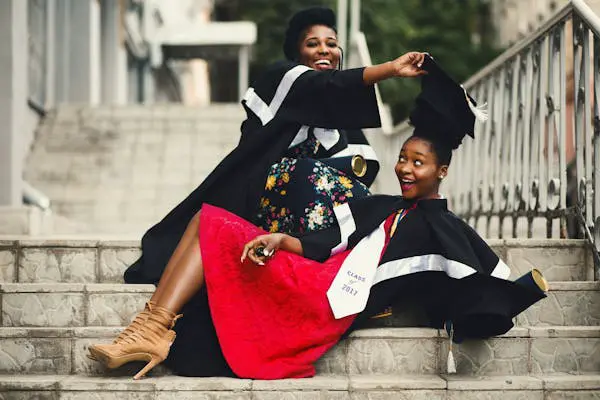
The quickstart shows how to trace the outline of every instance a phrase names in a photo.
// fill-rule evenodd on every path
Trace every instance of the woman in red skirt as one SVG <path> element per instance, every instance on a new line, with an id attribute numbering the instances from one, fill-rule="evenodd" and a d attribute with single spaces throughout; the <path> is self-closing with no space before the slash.
<path id="1" fill-rule="evenodd" d="M 447 210 L 446 201 L 439 194 L 439 186 L 447 174 L 453 148 L 457 148 L 466 134 L 472 135 L 475 117 L 483 115 L 470 97 L 427 56 L 422 67 L 428 71 L 411 117 L 415 132 L 403 145 L 395 168 L 404 196 L 373 196 L 335 207 L 335 226 L 297 237 L 279 233 L 270 234 L 223 209 L 205 204 L 189 225 L 185 237 L 189 238 L 173 255 L 150 302 L 113 344 L 90 346 L 90 355 L 111 368 L 133 361 L 145 360 L 149 363 L 133 378 L 138 379 L 167 357 L 171 344 L 177 339 L 173 328 L 184 305 L 201 290 L 206 289 L 211 318 L 223 359 L 205 354 L 190 354 L 209 368 L 213 364 L 225 363 L 236 377 L 260 379 L 298 378 L 315 375 L 314 362 L 333 346 L 362 319 L 369 317 L 402 296 L 421 302 L 429 315 L 432 327 L 453 326 L 454 339 L 485 337 L 503 333 L 511 328 L 513 316 L 543 297 L 543 293 L 507 280 L 510 270 L 471 228 Z M 188 375 L 206 376 L 211 373 L 200 368 Z M 204 340 L 203 333 L 199 330 L 197 340 Z"/>

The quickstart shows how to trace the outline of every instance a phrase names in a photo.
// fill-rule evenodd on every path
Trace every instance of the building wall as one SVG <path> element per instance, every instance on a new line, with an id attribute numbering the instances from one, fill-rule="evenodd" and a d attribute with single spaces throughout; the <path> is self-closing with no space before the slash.
<path id="1" fill-rule="evenodd" d="M 151 10 L 152 15 L 155 9 L 160 16 L 160 21 L 153 20 L 147 27 L 146 36 L 151 44 L 161 35 L 161 31 L 167 31 L 174 30 L 181 31 L 201 29 L 202 24 L 210 22 L 213 8 L 213 0 L 178 0 L 178 7 L 173 7 L 173 0 L 147 0 L 145 6 Z M 210 95 L 210 85 L 208 65 L 206 61 L 199 59 L 177 61 L 174 65 L 173 72 L 175 72 L 181 88 L 180 101 L 185 104 L 197 106 L 209 104 L 211 100 Z M 170 96 L 159 95 L 158 100 L 164 100 Z"/>
<path id="2" fill-rule="evenodd" d="M 507 47 L 525 37 L 530 33 L 534 31 L 558 8 L 567 2 L 567 0 L 492 0 L 492 14 L 498 34 L 498 43 L 503 47 Z"/>

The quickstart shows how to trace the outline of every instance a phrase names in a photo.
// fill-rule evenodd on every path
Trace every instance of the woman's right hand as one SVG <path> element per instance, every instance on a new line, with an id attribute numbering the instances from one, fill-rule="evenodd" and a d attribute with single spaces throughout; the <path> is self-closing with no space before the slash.
<path id="1" fill-rule="evenodd" d="M 283 241 L 287 235 L 280 233 L 273 233 L 271 234 L 261 235 L 248 242 L 244 247 L 240 262 L 244 262 L 247 257 L 256 264 L 260 265 L 264 265 L 266 259 L 272 257 L 275 251 L 279 250 Z M 269 256 L 256 255 L 256 249 L 260 247 L 264 248 L 263 252 Z"/>

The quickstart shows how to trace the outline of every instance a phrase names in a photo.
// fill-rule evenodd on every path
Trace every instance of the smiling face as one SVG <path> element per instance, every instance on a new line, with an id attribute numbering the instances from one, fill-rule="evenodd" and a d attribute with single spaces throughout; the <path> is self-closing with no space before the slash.
<path id="1" fill-rule="evenodd" d="M 299 44 L 299 62 L 313 69 L 320 70 L 336 69 L 339 63 L 341 52 L 337 40 L 337 35 L 333 29 L 324 25 L 313 25 L 306 30 Z"/>
<path id="2" fill-rule="evenodd" d="M 401 150 L 398 161 L 395 167 L 395 171 L 401 186 L 403 197 L 408 200 L 414 200 L 424 198 L 433 198 L 438 196 L 438 191 L 440 182 L 447 174 L 448 165 L 439 165 L 438 158 L 433 148 L 432 144 L 428 140 L 413 136 L 406 141 Z"/>

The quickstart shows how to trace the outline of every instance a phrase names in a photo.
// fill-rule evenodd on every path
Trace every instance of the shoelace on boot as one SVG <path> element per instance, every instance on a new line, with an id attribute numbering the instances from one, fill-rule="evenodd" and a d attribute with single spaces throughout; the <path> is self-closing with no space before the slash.
<path id="1" fill-rule="evenodd" d="M 150 316 L 147 319 L 138 330 L 134 331 L 129 335 L 123 339 L 123 343 L 130 344 L 138 343 L 141 341 L 146 340 L 152 343 L 158 342 L 167 332 L 173 328 L 177 320 L 183 316 L 183 314 L 179 314 L 172 317 L 170 312 L 166 310 L 151 310 Z"/>
<path id="2" fill-rule="evenodd" d="M 123 332 L 121 332 L 113 342 L 113 344 L 117 344 L 123 341 L 134 332 L 138 331 L 146 321 L 149 317 L 152 311 L 154 304 L 152 301 L 148 301 L 145 306 L 144 310 L 136 316 L 134 320 L 126 328 Z"/>

